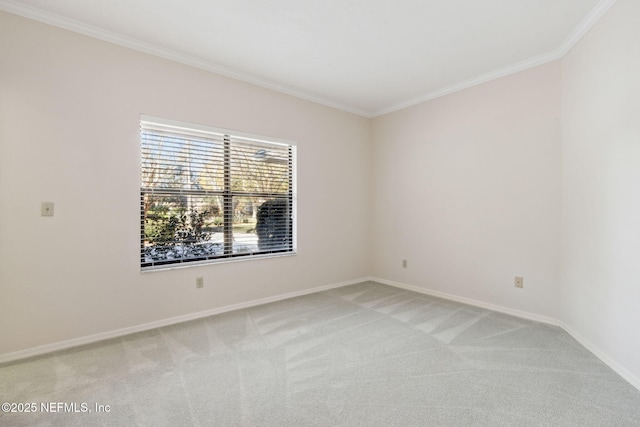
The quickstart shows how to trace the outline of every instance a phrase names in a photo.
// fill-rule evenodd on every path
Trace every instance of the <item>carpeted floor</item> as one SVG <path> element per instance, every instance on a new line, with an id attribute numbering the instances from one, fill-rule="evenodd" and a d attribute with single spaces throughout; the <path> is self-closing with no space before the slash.
<path id="1" fill-rule="evenodd" d="M 125 426 L 615 426 L 640 426 L 640 393 L 559 328 L 374 283 L 368 282 L 215 316 L 0 366 L 0 401 L 37 404 L 36 413 L 0 413 L 0 425 Z M 110 412 L 96 412 L 96 404 L 104 406 Z"/>

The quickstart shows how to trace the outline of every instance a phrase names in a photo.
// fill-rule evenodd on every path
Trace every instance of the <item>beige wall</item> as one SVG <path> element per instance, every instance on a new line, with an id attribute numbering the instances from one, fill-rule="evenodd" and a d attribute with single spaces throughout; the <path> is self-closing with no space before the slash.
<path id="1" fill-rule="evenodd" d="M 0 12 L 0 24 L 0 355 L 34 347 L 264 298 L 368 276 L 556 319 L 638 387 L 640 383 L 639 301 L 640 254 L 640 100 L 640 5 L 634 0 L 620 0 L 564 59 L 393 113 L 369 120 Z M 138 122 L 140 113 L 296 141 L 298 146 L 298 256 L 140 274 L 138 262 L 138 203 L 139 157 Z M 39 217 L 40 201 L 55 201 L 55 218 Z M 524 290 L 513 288 L 514 275 L 524 276 Z M 205 276 L 205 289 L 195 290 L 196 276 Z"/>
<path id="2" fill-rule="evenodd" d="M 570 329 L 581 335 L 613 366 L 634 376 L 636 386 L 640 387 L 640 74 L 640 2 L 633 0 L 618 0 L 611 10 L 563 60 L 563 163 L 563 230 L 562 261 L 563 269 L 562 292 L 563 319 Z"/>
<path id="3" fill-rule="evenodd" d="M 368 273 L 368 229 L 367 224 L 370 121 L 356 116 L 7 14 L 0 13 L 0 194 L 0 355 L 33 347 L 257 299 L 362 278 Z M 139 264 L 139 122 L 140 113 L 294 141 L 298 147 L 298 256 L 239 262 L 141 274 Z M 55 217 L 40 217 L 40 201 L 55 201 Z M 205 288 L 197 291 L 194 280 L 198 275 L 205 278 Z"/>
<path id="4" fill-rule="evenodd" d="M 385 279 L 554 318 L 558 316 L 560 224 L 560 152 L 561 148 L 560 101 L 560 63 L 554 62 L 378 118 L 373 121 L 374 158 L 373 235 L 373 275 Z M 524 277 L 524 289 L 516 289 L 513 284 L 515 275 Z M 402 268 L 401 259 L 408 260 L 408 268 Z"/>

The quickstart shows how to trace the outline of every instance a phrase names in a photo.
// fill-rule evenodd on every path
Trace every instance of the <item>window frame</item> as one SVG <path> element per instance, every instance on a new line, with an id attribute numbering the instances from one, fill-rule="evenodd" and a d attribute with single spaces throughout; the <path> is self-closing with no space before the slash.
<path id="1" fill-rule="evenodd" d="M 140 272 L 145 272 L 248 260 L 292 256 L 297 254 L 297 147 L 294 142 L 220 128 L 168 119 L 142 114 L 140 118 L 139 149 L 140 178 L 139 182 L 140 200 Z M 145 198 L 146 194 L 193 196 L 210 196 L 223 198 L 223 215 L 224 253 L 191 258 L 183 258 L 161 261 L 156 260 L 150 262 L 145 260 Z M 185 141 L 196 133 L 218 137 L 223 137 L 224 146 L 222 163 L 216 165 L 224 169 L 224 183 L 222 191 L 208 191 L 204 193 L 200 190 L 179 188 L 173 189 L 158 189 L 144 186 L 144 178 L 143 133 L 147 129 L 156 127 L 185 137 Z M 232 202 L 234 197 L 270 197 L 287 201 L 288 224 L 287 247 L 234 253 L 233 240 L 233 206 Z M 249 142 L 244 145 L 241 140 L 287 148 L 289 154 L 288 161 L 288 191 L 284 193 L 265 193 L 233 190 L 231 171 L 233 160 L 231 160 L 232 146 L 250 146 Z"/>

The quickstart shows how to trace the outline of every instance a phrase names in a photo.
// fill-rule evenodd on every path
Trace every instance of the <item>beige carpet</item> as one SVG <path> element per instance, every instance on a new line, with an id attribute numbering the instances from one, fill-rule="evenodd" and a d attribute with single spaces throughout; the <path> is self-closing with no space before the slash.
<path id="1" fill-rule="evenodd" d="M 583 426 L 640 426 L 640 393 L 559 328 L 374 283 L 368 282 L 149 331 L 20 362 L 0 366 L 0 394 L 2 402 L 37 403 L 36 413 L 0 413 L 1 426 L 103 426 Z M 110 407 L 108 412 L 96 412 L 96 404 Z M 44 412 L 43 405 L 63 412 Z"/>

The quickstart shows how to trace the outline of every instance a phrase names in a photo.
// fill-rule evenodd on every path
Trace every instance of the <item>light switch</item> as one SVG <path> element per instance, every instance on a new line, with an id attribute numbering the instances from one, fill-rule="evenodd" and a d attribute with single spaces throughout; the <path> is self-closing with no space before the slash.
<path id="1" fill-rule="evenodd" d="M 53 216 L 54 214 L 54 203 L 52 202 L 42 202 L 41 205 L 41 216 Z"/>

